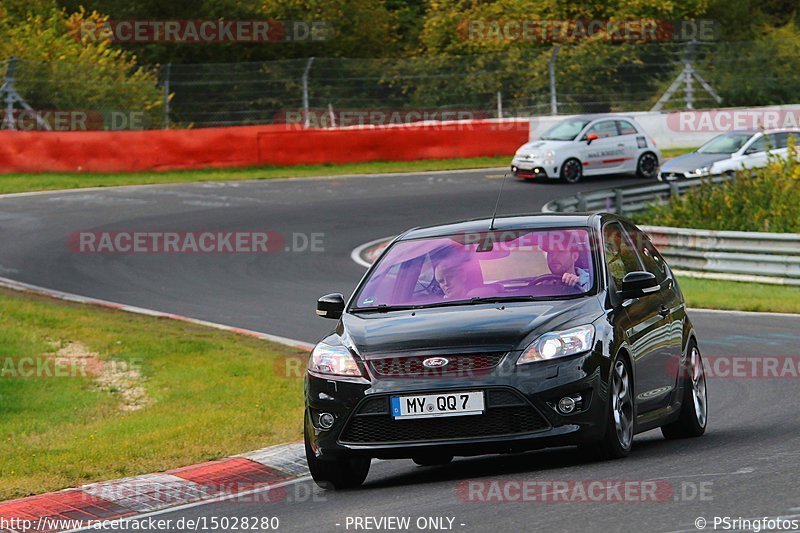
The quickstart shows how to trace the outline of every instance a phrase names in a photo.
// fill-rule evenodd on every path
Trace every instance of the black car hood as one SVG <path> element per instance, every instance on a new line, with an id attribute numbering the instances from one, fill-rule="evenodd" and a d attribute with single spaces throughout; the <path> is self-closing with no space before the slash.
<path id="1" fill-rule="evenodd" d="M 603 311 L 597 296 L 558 301 L 470 305 L 378 313 L 344 314 L 337 329 L 338 339 L 334 336 L 326 341 L 348 345 L 364 358 L 379 357 L 401 353 L 405 354 L 506 351 L 521 349 L 541 334 L 564 327 L 572 327 L 593 322 Z"/>

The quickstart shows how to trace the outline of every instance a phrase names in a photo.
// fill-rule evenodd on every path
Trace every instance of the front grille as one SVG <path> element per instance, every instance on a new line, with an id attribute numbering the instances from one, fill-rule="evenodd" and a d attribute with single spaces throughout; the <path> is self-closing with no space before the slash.
<path id="1" fill-rule="evenodd" d="M 506 354 L 505 352 L 467 354 L 436 356 L 432 355 L 420 356 L 402 356 L 373 359 L 369 361 L 370 368 L 378 377 L 423 377 L 447 375 L 456 373 L 466 375 L 478 372 L 490 370 L 498 365 Z M 423 366 L 423 361 L 434 357 L 442 357 L 448 360 L 447 364 L 440 367 L 430 368 Z"/>
<path id="2" fill-rule="evenodd" d="M 539 412 L 517 393 L 506 389 L 486 390 L 486 411 L 480 415 L 427 418 L 413 420 L 394 420 L 389 413 L 389 395 L 363 400 L 347 424 L 339 440 L 344 443 L 365 444 L 381 444 L 498 436 L 531 433 L 549 428 L 549 423 Z"/>

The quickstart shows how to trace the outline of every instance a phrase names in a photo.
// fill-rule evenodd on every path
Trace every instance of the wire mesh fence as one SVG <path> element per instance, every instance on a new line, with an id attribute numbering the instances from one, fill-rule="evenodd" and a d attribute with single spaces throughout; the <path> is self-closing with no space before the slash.
<path id="1" fill-rule="evenodd" d="M 56 113 L 84 113 L 83 129 L 174 128 L 288 123 L 314 127 L 401 123 L 418 121 L 649 110 L 657 106 L 666 109 L 704 108 L 737 105 L 766 105 L 792 102 L 800 84 L 800 68 L 751 43 L 691 42 L 521 48 L 491 54 L 381 59 L 307 58 L 264 62 L 213 64 L 178 64 L 140 67 L 126 77 L 87 73 L 86 68 L 65 62 L 39 63 L 4 61 L 0 67 L 7 74 L 3 88 L 4 128 L 30 129 L 43 127 L 31 114 L 49 114 L 43 122 L 56 127 Z"/>

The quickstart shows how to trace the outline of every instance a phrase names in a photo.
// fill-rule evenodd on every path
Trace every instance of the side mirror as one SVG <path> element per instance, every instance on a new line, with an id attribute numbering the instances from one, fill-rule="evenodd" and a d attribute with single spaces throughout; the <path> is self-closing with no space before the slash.
<path id="1" fill-rule="evenodd" d="M 591 133 L 586 136 L 587 145 L 589 145 L 594 141 L 598 139 L 599 137 L 597 134 Z"/>
<path id="2" fill-rule="evenodd" d="M 661 288 L 655 277 L 652 273 L 643 271 L 629 272 L 623 279 L 621 289 L 618 293 L 621 299 L 625 300 L 642 297 L 652 293 L 656 292 Z"/>
<path id="3" fill-rule="evenodd" d="M 318 316 L 331 319 L 338 319 L 343 315 L 345 304 L 343 296 L 341 293 L 332 293 L 319 298 L 317 302 L 316 312 Z"/>

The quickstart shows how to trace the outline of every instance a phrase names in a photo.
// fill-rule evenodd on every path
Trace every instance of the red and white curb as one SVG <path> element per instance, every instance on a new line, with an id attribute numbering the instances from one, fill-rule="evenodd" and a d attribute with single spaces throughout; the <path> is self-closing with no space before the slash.
<path id="1" fill-rule="evenodd" d="M 0 533 L 25 533 L 32 531 L 80 531 L 89 527 L 68 524 L 139 518 L 158 511 L 190 507 L 213 501 L 220 501 L 252 495 L 259 502 L 276 502 L 286 497 L 286 492 L 278 490 L 293 482 L 304 479 L 308 474 L 303 443 L 270 447 L 241 455 L 159 473 L 91 484 L 76 488 L 14 500 L 0 502 Z M 249 336 L 301 349 L 312 349 L 313 344 L 298 340 L 124 304 L 67 293 L 0 277 L 0 287 L 46 296 L 66 301 L 75 302 L 160 318 L 167 318 Z"/>
<path id="2" fill-rule="evenodd" d="M 269 504 L 285 500 L 289 496 L 284 486 L 305 479 L 308 474 L 303 443 L 295 443 L 271 447 L 241 455 L 163 472 L 86 485 L 82 487 L 0 503 L 0 521 L 18 529 L 5 528 L 3 532 L 26 533 L 34 531 L 81 531 L 101 521 L 138 519 L 165 510 L 176 510 L 214 501 L 229 500 Z"/>

